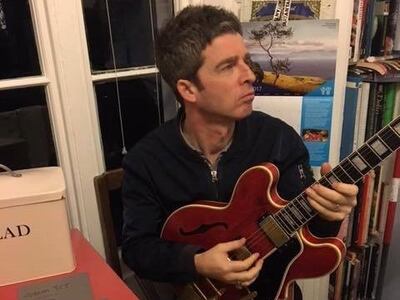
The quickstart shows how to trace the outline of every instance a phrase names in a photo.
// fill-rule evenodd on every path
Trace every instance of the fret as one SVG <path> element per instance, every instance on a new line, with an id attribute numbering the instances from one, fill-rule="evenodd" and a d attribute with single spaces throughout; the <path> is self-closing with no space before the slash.
<path id="1" fill-rule="evenodd" d="M 287 225 L 285 221 L 281 218 L 280 211 L 278 213 L 274 214 L 275 219 L 277 224 L 279 225 L 286 235 L 290 236 L 291 234 L 291 230 L 285 225 Z"/>
<path id="2" fill-rule="evenodd" d="M 291 218 L 289 214 L 288 216 L 286 209 L 282 209 L 279 213 L 280 213 L 288 226 L 291 232 L 292 232 L 297 229 L 295 228 L 297 227 L 296 225 Z"/>
<path id="3" fill-rule="evenodd" d="M 332 184 L 336 182 L 339 182 L 338 178 L 337 178 L 333 172 L 330 172 L 325 175 L 325 176 L 330 183 Z"/>
<path id="4" fill-rule="evenodd" d="M 379 163 L 381 162 L 381 160 L 380 156 L 376 153 L 372 147 L 367 144 L 365 144 L 358 150 L 358 154 L 362 156 L 362 160 L 358 157 L 353 160 L 353 158 L 352 157 L 357 155 L 357 154 L 353 154 L 350 158 L 353 162 L 354 164 L 358 165 L 360 170 L 362 170 L 364 175 L 371 169 Z M 363 160 L 369 167 L 369 169 L 363 169 L 367 166 L 363 166 Z"/>
<path id="5" fill-rule="evenodd" d="M 295 202 L 294 201 L 299 205 L 296 205 L 297 209 L 300 211 L 304 218 L 308 219 L 309 217 L 309 213 L 307 209 L 303 206 L 301 201 L 299 201 L 297 198 L 291 202 Z"/>
<path id="6" fill-rule="evenodd" d="M 398 136 L 400 136 L 400 117 L 397 121 L 397 123 L 396 125 L 394 121 L 392 125 L 392 123 L 390 124 Z"/>
<path id="7" fill-rule="evenodd" d="M 387 145 L 377 136 L 375 136 L 369 140 L 367 144 L 378 154 L 381 160 L 382 160 L 391 153 L 391 152 Z"/>
<path id="8" fill-rule="evenodd" d="M 314 212 L 310 206 L 309 207 L 308 202 L 304 193 L 300 195 L 300 199 L 299 202 L 301 206 L 306 212 L 306 217 L 309 218 L 313 216 L 314 216 Z"/>
<path id="9" fill-rule="evenodd" d="M 359 169 L 355 167 L 349 159 L 346 159 L 341 163 L 342 167 L 346 170 L 346 174 L 347 173 L 351 176 L 354 181 L 355 182 L 361 178 L 363 174 L 362 173 Z"/>
<path id="10" fill-rule="evenodd" d="M 400 138 L 393 129 L 389 126 L 385 128 L 378 134 L 378 135 L 392 151 L 396 150 L 400 145 Z"/>
<path id="11" fill-rule="evenodd" d="M 331 183 L 330 182 L 326 177 L 322 177 L 318 182 L 320 184 L 324 186 L 329 188 L 331 187 Z"/>
<path id="12" fill-rule="evenodd" d="M 354 183 L 354 181 L 352 179 L 345 171 L 342 167 L 340 163 L 339 165 L 335 167 L 332 171 L 333 172 L 334 172 L 336 176 L 341 182 L 348 183 Z"/>
<path id="13" fill-rule="evenodd" d="M 285 212 L 286 210 L 288 214 L 294 222 L 294 224 L 298 227 L 302 225 L 301 219 L 298 218 L 292 208 L 293 206 L 292 202 L 288 202 L 290 203 L 285 207 Z M 300 225 L 299 223 L 300 220 Z"/>
<path id="14" fill-rule="evenodd" d="M 297 219 L 303 224 L 307 219 L 303 214 L 300 209 L 300 208 L 297 207 L 297 201 L 291 201 L 290 204 L 292 204 L 293 209 L 294 213 L 295 214 Z"/>

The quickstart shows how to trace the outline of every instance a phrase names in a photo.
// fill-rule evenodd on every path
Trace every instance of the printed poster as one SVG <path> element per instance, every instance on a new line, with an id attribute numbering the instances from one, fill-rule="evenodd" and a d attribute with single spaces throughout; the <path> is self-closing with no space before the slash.
<path id="1" fill-rule="evenodd" d="M 289 21 L 288 26 L 284 27 L 278 22 L 259 21 L 242 23 L 243 27 L 243 34 L 245 42 L 253 61 L 259 64 L 263 75 L 262 82 L 255 85 L 256 98 L 254 102 L 254 109 L 262 111 L 282 119 L 295 128 L 302 138 L 310 153 L 310 161 L 312 166 L 319 166 L 324 162 L 329 160 L 330 137 L 336 62 L 338 26 L 337 20 L 303 20 L 299 21 Z"/>

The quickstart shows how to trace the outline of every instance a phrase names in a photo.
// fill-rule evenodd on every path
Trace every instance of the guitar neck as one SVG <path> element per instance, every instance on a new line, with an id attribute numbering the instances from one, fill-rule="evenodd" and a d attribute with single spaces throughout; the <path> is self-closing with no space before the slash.
<path id="1" fill-rule="evenodd" d="M 360 180 L 365 175 L 379 164 L 392 153 L 400 147 L 400 115 L 389 124 L 383 128 L 358 149 L 344 159 L 334 168 L 315 183 L 317 183 L 330 188 L 334 182 L 340 182 L 353 184 Z M 280 226 L 287 236 L 291 236 L 299 229 L 306 224 L 317 215 L 313 208 L 308 204 L 306 192 L 302 192 L 285 207 L 273 215 L 275 222 Z"/>

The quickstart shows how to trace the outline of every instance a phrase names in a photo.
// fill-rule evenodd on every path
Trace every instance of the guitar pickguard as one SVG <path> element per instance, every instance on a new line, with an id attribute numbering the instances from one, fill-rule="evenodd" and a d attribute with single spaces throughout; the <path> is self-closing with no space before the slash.
<path id="1" fill-rule="evenodd" d="M 250 289 L 258 291 L 259 299 L 272 300 L 276 299 L 278 292 L 282 287 L 282 278 L 285 278 L 287 272 L 293 262 L 301 253 L 303 249 L 302 243 L 297 236 L 290 240 L 265 259 L 263 268 L 258 278 L 254 284 L 250 286 Z"/>

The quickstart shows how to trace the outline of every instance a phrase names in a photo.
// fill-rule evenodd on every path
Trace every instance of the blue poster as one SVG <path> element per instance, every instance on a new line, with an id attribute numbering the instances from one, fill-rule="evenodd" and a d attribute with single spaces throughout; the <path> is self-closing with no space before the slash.
<path id="1" fill-rule="evenodd" d="M 303 99 L 301 123 L 301 136 L 310 154 L 310 165 L 316 167 L 329 160 L 330 132 L 332 117 L 333 96 L 305 96 Z"/>

